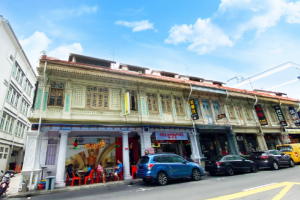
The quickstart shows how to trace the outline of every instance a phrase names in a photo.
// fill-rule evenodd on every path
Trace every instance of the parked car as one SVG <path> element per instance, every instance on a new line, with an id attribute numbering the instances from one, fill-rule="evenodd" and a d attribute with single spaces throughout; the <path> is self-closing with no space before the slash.
<path id="1" fill-rule="evenodd" d="M 294 162 L 295 163 L 300 163 L 300 143 L 293 143 L 295 144 L 290 144 L 280 145 L 276 146 L 276 149 L 285 154 L 286 154 L 290 155 Z"/>
<path id="2" fill-rule="evenodd" d="M 186 178 L 191 178 L 196 181 L 200 180 L 202 175 L 204 175 L 204 171 L 199 164 L 193 162 L 189 162 L 183 158 L 175 154 L 151 154 L 153 155 L 148 155 L 140 157 L 137 166 L 137 178 L 142 178 L 145 183 L 149 183 L 153 181 L 157 181 L 161 185 L 166 185 L 170 179 Z"/>
<path id="3" fill-rule="evenodd" d="M 261 151 L 253 152 L 251 156 L 250 155 L 250 160 L 252 160 L 256 164 L 258 168 L 271 168 L 275 170 L 279 169 L 279 167 L 289 165 L 290 167 L 294 167 L 294 162 L 292 158 L 288 155 L 281 152 L 277 150 L 269 150 L 267 151 Z"/>
<path id="4" fill-rule="evenodd" d="M 257 167 L 253 161 L 249 160 L 247 160 L 237 155 L 223 155 L 219 156 L 214 156 L 205 162 L 205 171 L 209 172 L 212 176 L 218 173 L 224 173 L 230 176 L 234 175 L 234 173 L 239 172 L 244 172 L 249 171 L 254 173 L 257 172 Z"/>

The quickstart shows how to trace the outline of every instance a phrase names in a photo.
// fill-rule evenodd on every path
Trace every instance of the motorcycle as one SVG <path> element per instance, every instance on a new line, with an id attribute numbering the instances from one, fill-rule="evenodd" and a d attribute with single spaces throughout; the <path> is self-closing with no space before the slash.
<path id="1" fill-rule="evenodd" d="M 7 173 L 3 176 L 2 177 L 0 185 L 0 196 L 2 196 L 5 192 L 6 194 L 7 189 L 9 186 L 11 175 L 12 174 Z M 2 171 L 1 171 L 2 173 L 4 172 Z"/>

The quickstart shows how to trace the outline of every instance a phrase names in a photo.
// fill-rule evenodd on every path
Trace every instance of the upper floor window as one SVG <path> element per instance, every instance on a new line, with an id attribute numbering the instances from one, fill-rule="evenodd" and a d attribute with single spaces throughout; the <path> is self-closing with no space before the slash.
<path id="1" fill-rule="evenodd" d="M 33 88 L 28 79 L 27 78 L 24 86 L 24 90 L 30 97 L 31 93 L 31 92 Z"/>
<path id="2" fill-rule="evenodd" d="M 21 69 L 21 68 L 17 62 L 16 61 L 13 69 L 13 78 L 14 76 L 16 80 L 22 85 L 23 77 L 25 76 L 22 70 Z"/>
<path id="3" fill-rule="evenodd" d="M 244 118 L 243 113 L 241 108 L 237 106 L 236 108 L 235 106 L 235 109 L 237 113 L 238 119 L 239 119 L 243 120 Z"/>
<path id="4" fill-rule="evenodd" d="M 21 103 L 20 110 L 20 112 L 26 116 L 27 116 L 28 108 L 29 108 L 29 104 L 23 99 Z"/>
<path id="5" fill-rule="evenodd" d="M 136 98 L 136 92 L 134 91 L 129 91 L 129 93 L 130 99 L 129 97 L 130 105 L 130 110 L 137 110 L 136 107 L 137 109 L 136 101 L 137 103 Z"/>
<path id="6" fill-rule="evenodd" d="M 171 100 L 169 95 L 161 95 L 162 111 L 162 112 L 169 113 L 171 112 Z"/>
<path id="7" fill-rule="evenodd" d="M 87 86 L 86 104 L 87 107 L 96 108 L 108 108 L 109 89 L 104 87 L 97 87 Z"/>
<path id="8" fill-rule="evenodd" d="M 15 134 L 15 135 L 19 137 L 23 137 L 24 133 L 25 132 L 27 127 L 22 123 L 20 122 L 18 122 L 16 127 Z"/>
<path id="9" fill-rule="evenodd" d="M 229 116 L 229 117 L 234 119 L 235 117 L 235 115 L 233 107 L 231 105 L 227 105 L 227 109 Z"/>
<path id="10" fill-rule="evenodd" d="M 7 94 L 6 101 L 12 105 L 13 106 L 17 108 L 18 104 L 18 103 L 20 96 L 18 92 L 16 92 L 16 90 L 10 86 Z"/>
<path id="11" fill-rule="evenodd" d="M 6 132 L 12 133 L 13 126 L 14 122 L 15 119 L 9 115 L 5 113 L 3 113 L 0 125 L 0 130 L 2 130 Z"/>
<path id="12" fill-rule="evenodd" d="M 272 121 L 273 122 L 277 122 L 278 120 L 277 121 L 277 116 L 275 116 L 274 108 L 273 110 L 272 107 L 269 106 L 268 109 L 267 108 L 269 114 Z"/>
<path id="13" fill-rule="evenodd" d="M 182 99 L 179 97 L 174 96 L 174 101 L 177 114 L 184 114 L 183 103 L 182 104 Z"/>
<path id="14" fill-rule="evenodd" d="M 148 97 L 148 108 L 149 112 L 157 112 L 158 108 L 157 110 L 157 101 L 156 94 L 149 94 L 147 95 Z"/>
<path id="15" fill-rule="evenodd" d="M 64 98 L 63 99 L 64 91 L 64 83 L 62 83 L 52 82 L 51 85 L 50 93 L 48 103 L 48 105 L 59 106 L 63 106 L 63 102 Z"/>
<path id="16" fill-rule="evenodd" d="M 218 101 L 214 100 L 212 100 L 213 107 L 214 113 L 216 118 L 218 118 L 218 115 L 221 114 L 221 113 Z"/>
<path id="17" fill-rule="evenodd" d="M 250 112 L 249 108 L 244 108 L 244 110 L 247 120 L 252 120 L 252 116 Z"/>

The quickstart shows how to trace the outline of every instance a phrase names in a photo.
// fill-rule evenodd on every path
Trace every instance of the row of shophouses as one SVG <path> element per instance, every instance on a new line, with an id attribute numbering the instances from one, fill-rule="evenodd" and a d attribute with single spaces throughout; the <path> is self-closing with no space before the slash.
<path id="1" fill-rule="evenodd" d="M 35 94 L 34 112 L 30 120 L 32 127 L 27 133 L 27 139 L 26 150 L 22 174 L 24 179 L 30 179 L 32 190 L 40 178 L 42 166 L 45 174 L 49 170 L 56 178 L 55 183 L 57 187 L 65 187 L 65 169 L 68 164 L 73 164 L 75 169 L 81 169 L 87 164 L 95 168 L 100 161 L 104 167 L 111 167 L 115 165 L 117 158 L 121 160 L 124 166 L 123 177 L 131 180 L 130 167 L 138 162 L 139 156 L 144 155 L 145 150 L 155 153 L 169 152 L 183 156 L 185 155 L 200 163 L 214 155 L 237 154 L 247 156 L 253 151 L 272 149 L 283 143 L 298 142 L 300 137 L 297 127 L 299 121 L 297 113 L 299 109 L 299 100 L 287 98 L 278 93 L 274 94 L 266 92 L 248 91 L 225 87 L 224 83 L 200 78 L 124 64 L 117 64 L 111 61 L 74 54 L 70 54 L 68 61 L 59 60 L 45 55 L 41 57 L 38 72 L 38 87 Z"/>

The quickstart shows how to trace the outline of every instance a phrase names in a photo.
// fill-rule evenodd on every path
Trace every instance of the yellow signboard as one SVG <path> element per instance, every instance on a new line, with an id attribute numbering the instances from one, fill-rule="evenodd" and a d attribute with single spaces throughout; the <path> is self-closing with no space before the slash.
<path id="1" fill-rule="evenodd" d="M 130 114 L 130 104 L 129 95 L 130 97 L 129 92 L 128 92 L 124 94 L 124 115 L 126 115 Z"/>

